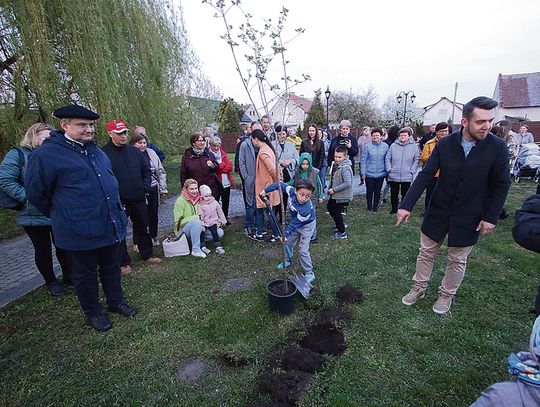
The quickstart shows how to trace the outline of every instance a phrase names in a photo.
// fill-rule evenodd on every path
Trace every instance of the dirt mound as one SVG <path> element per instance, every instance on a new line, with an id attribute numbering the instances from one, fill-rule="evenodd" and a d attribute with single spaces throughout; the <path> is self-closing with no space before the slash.
<path id="1" fill-rule="evenodd" d="M 308 349 L 295 346 L 292 346 L 285 349 L 281 361 L 282 368 L 286 370 L 298 370 L 313 373 L 320 371 L 325 361 L 325 357 Z"/>
<path id="2" fill-rule="evenodd" d="M 317 325 L 319 326 L 313 326 L 308 329 L 308 333 L 300 341 L 300 345 L 305 348 L 309 349 L 320 354 L 326 354 L 338 356 L 342 354 L 346 350 L 346 346 L 344 336 L 342 332 L 334 327 L 323 326 Z"/>
<path id="3" fill-rule="evenodd" d="M 228 365 L 234 367 L 240 367 L 244 366 L 249 363 L 248 359 L 240 355 L 237 355 L 232 352 L 226 351 L 227 352 L 223 352 L 220 356 L 223 361 Z"/>
<path id="4" fill-rule="evenodd" d="M 336 296 L 339 304 L 343 304 L 348 303 L 352 304 L 353 303 L 357 303 L 361 304 L 364 300 L 364 296 L 362 292 L 358 289 L 354 287 L 350 284 L 346 284 L 346 285 L 342 287 L 337 291 Z"/>
<path id="5" fill-rule="evenodd" d="M 310 383 L 312 378 L 311 374 L 305 372 L 292 370 L 292 371 L 272 373 L 274 372 L 266 372 L 260 375 L 258 389 L 262 392 L 270 394 L 273 400 L 293 406 L 298 402 L 301 396 L 306 390 Z"/>
<path id="6" fill-rule="evenodd" d="M 321 326 L 334 327 L 339 328 L 347 325 L 351 322 L 352 316 L 350 311 L 344 309 L 336 308 L 326 308 L 321 310 L 313 317 L 312 324 L 314 326 Z"/>

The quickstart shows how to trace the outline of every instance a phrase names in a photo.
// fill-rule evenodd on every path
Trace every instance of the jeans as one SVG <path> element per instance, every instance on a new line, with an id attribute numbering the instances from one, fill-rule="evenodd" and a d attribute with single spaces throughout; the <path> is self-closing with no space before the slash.
<path id="1" fill-rule="evenodd" d="M 202 222 L 198 219 L 192 219 L 185 225 L 181 228 L 191 242 L 192 246 L 192 252 L 201 252 L 201 235 L 203 232 L 203 227 Z"/>
<path id="2" fill-rule="evenodd" d="M 291 254 L 298 239 L 299 241 L 299 257 L 301 266 L 305 273 L 313 272 L 313 267 L 311 258 L 309 250 L 312 236 L 316 230 L 316 219 L 312 222 L 307 224 L 300 227 L 293 231 L 291 235 L 287 239 L 286 243 L 290 250 Z"/>
<path id="3" fill-rule="evenodd" d="M 248 233 L 253 233 L 255 225 L 256 209 L 256 207 L 255 198 L 252 205 L 248 205 L 246 202 L 245 211 L 245 227 L 248 231 Z"/>
<path id="4" fill-rule="evenodd" d="M 269 220 L 270 225 L 272 230 L 272 236 L 277 237 L 280 235 L 279 226 L 274 222 L 270 216 L 267 208 L 257 208 L 256 213 L 256 234 L 260 236 L 263 235 L 264 229 L 264 217 L 265 213 Z"/>
<path id="5" fill-rule="evenodd" d="M 377 212 L 380 199 L 382 185 L 385 177 L 375 178 L 366 177 L 365 181 L 366 183 L 366 190 L 367 208 L 370 212 L 372 210 Z"/>

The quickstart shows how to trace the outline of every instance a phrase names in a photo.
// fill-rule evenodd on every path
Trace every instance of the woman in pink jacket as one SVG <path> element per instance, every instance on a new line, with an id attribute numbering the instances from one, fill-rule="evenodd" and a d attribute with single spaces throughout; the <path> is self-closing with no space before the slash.
<path id="1" fill-rule="evenodd" d="M 278 181 L 278 174 L 276 168 L 276 156 L 272 144 L 262 130 L 257 129 L 252 132 L 252 140 L 254 147 L 259 149 L 256 161 L 255 186 L 256 196 L 256 233 L 253 238 L 254 240 L 263 241 L 264 223 L 264 213 L 266 212 L 269 217 L 265 202 L 260 199 L 259 193 L 269 185 Z M 277 225 L 270 218 L 269 222 L 272 229 L 272 235 L 268 242 L 273 242 L 279 240 L 279 230 Z M 269 194 L 269 201 L 272 208 L 280 203 L 280 192 L 276 190 Z"/>

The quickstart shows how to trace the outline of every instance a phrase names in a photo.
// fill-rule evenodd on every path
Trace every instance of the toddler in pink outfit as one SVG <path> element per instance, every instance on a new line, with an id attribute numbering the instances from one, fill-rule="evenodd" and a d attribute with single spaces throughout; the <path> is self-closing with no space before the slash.
<path id="1" fill-rule="evenodd" d="M 216 249 L 216 253 L 220 254 L 224 254 L 225 252 L 218 234 L 218 227 L 226 224 L 227 220 L 220 205 L 212 195 L 212 192 L 209 186 L 205 185 L 201 185 L 199 189 L 201 197 L 199 212 L 203 226 L 211 232 Z"/>

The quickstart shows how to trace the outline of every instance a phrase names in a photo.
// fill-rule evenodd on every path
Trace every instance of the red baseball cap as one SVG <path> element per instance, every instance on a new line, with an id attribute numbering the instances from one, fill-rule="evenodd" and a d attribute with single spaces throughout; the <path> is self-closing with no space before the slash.
<path id="1" fill-rule="evenodd" d="M 108 122 L 106 127 L 108 132 L 121 133 L 125 131 L 129 130 L 127 126 L 123 121 L 119 120 L 113 120 L 109 122 Z"/>

